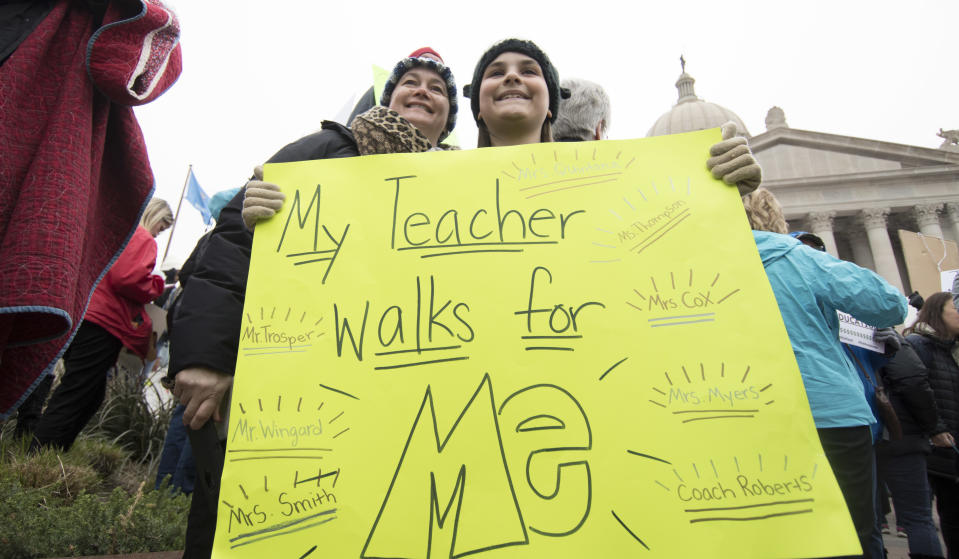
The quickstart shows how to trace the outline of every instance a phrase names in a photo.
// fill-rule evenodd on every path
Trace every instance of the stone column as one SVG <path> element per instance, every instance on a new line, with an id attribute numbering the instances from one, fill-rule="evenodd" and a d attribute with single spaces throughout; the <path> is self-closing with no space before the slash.
<path id="1" fill-rule="evenodd" d="M 959 203 L 947 203 L 945 206 L 947 218 L 951 225 L 955 239 L 959 242 Z"/>
<path id="2" fill-rule="evenodd" d="M 857 229 L 855 230 L 850 230 L 846 233 L 853 253 L 854 263 L 862 267 L 875 271 L 875 263 L 870 248 L 869 242 L 864 229 Z M 864 227 L 860 220 L 853 220 L 857 226 Z"/>
<path id="3" fill-rule="evenodd" d="M 833 231 L 833 221 L 836 214 L 831 212 L 815 212 L 808 214 L 807 221 L 812 233 L 820 237 L 824 242 L 827 252 L 833 256 L 839 258 Z"/>
<path id="4" fill-rule="evenodd" d="M 861 211 L 861 216 L 866 232 L 875 265 L 875 271 L 892 285 L 901 291 L 903 288 L 892 246 L 887 229 L 886 221 L 890 212 L 889 208 L 870 208 Z"/>
<path id="5" fill-rule="evenodd" d="M 943 235 L 939 220 L 939 212 L 943 206 L 942 204 L 928 204 L 924 205 L 916 205 L 913 211 L 914 216 L 917 221 L 920 231 L 923 235 L 930 236 L 942 239 Z"/>

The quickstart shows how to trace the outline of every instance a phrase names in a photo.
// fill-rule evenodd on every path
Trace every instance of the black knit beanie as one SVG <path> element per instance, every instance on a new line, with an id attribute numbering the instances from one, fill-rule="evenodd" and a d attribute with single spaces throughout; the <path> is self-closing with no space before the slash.
<path id="1" fill-rule="evenodd" d="M 440 139 L 444 139 L 454 129 L 458 110 L 457 89 L 451 70 L 443 64 L 432 59 L 423 57 L 405 58 L 397 63 L 390 75 L 384 87 L 380 103 L 384 106 L 389 107 L 392 94 L 400 79 L 411 69 L 417 67 L 423 67 L 435 71 L 445 81 L 449 103 L 449 110 L 447 122 Z"/>
<path id="2" fill-rule="evenodd" d="M 486 67 L 501 54 L 505 52 L 515 52 L 528 56 L 536 61 L 543 72 L 549 95 L 549 110 L 551 115 L 550 122 L 554 122 L 559 114 L 559 98 L 567 99 L 571 96 L 568 89 L 560 87 L 560 81 L 558 73 L 546 54 L 532 41 L 511 38 L 496 43 L 487 50 L 480 59 L 475 68 L 471 84 L 467 84 L 463 89 L 464 96 L 470 99 L 474 120 L 479 121 L 479 87 Z M 476 95 L 472 95 L 474 86 Z"/>

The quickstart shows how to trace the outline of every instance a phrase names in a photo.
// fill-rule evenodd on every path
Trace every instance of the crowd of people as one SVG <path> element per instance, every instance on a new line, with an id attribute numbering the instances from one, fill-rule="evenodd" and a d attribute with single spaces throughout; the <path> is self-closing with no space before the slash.
<path id="1" fill-rule="evenodd" d="M 957 550 L 954 497 L 947 492 L 959 481 L 955 465 L 959 456 L 954 440 L 959 426 L 954 409 L 959 402 L 959 311 L 959 278 L 952 293 L 938 292 L 925 301 L 914 295 L 908 301 L 920 309 L 916 322 L 902 334 L 890 327 L 904 323 L 908 299 L 875 273 L 827 254 L 823 240 L 807 232 L 789 232 L 778 200 L 762 187 L 742 199 L 769 280 L 777 300 L 798 363 L 822 447 L 842 491 L 866 559 L 886 557 L 881 535 L 886 515 L 882 495 L 891 494 L 897 522 L 909 540 L 910 558 L 944 557 L 932 514 L 932 498 L 935 493 L 945 551 Z M 886 347 L 883 354 L 839 342 L 838 310 L 878 328 L 873 339 Z"/>
<path id="2" fill-rule="evenodd" d="M 890 493 L 898 522 L 908 534 L 911 557 L 944 557 L 931 510 L 934 496 L 946 552 L 959 552 L 959 495 L 956 438 L 959 434 L 959 279 L 951 294 L 943 292 L 913 302 L 919 309 L 918 320 L 902 335 L 893 328 L 906 320 L 907 299 L 875 273 L 829 255 L 816 235 L 789 232 L 779 204 L 769 191 L 760 187 L 761 171 L 744 139 L 731 122 L 723 127 L 722 139 L 702 158 L 715 177 L 738 189 L 794 351 L 823 450 L 839 484 L 863 550 L 863 557 L 882 558 L 883 491 Z M 217 213 L 217 225 L 201 239 L 177 275 L 178 288 L 166 297 L 167 333 L 157 341 L 143 305 L 160 297 L 165 280 L 153 273 L 156 262 L 155 236 L 174 221 L 168 204 L 156 198 L 144 206 L 140 222 L 97 284 L 84 312 L 74 312 L 75 327 L 61 328 L 70 338 L 61 345 L 65 372 L 40 413 L 52 382 L 49 368 L 40 365 L 19 403 L 18 433 L 32 436 L 33 448 L 52 446 L 67 450 L 103 400 L 108 373 L 123 346 L 145 360 L 153 360 L 156 341 L 170 351 L 166 383 L 179 403 L 159 475 L 181 476 L 174 485 L 193 493 L 184 557 L 208 557 L 212 551 L 219 475 L 223 465 L 226 397 L 233 383 L 254 228 L 283 208 L 284 195 L 255 168 L 252 178 Z M 320 130 L 288 144 L 266 161 L 272 163 L 459 149 L 444 142 L 455 127 L 461 91 L 477 124 L 479 148 L 561 141 L 604 140 L 611 122 L 609 98 L 599 84 L 579 79 L 562 79 L 546 52 L 529 40 L 507 39 L 495 43 L 478 59 L 469 84 L 461 90 L 437 50 L 421 48 L 396 62 L 376 104 L 373 95 L 364 96 L 346 123 L 323 121 Z M 886 344 L 884 355 L 839 343 L 838 310 L 877 328 L 876 339 Z M 8 363 L 4 349 L 20 332 L 0 313 L 0 364 Z M 18 330 L 30 316 L 18 317 Z M 114 226 L 124 233 L 121 219 Z"/>

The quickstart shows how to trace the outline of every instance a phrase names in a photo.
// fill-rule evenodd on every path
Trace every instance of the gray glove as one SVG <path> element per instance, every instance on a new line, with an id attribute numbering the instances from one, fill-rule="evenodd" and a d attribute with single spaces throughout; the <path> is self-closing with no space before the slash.
<path id="1" fill-rule="evenodd" d="M 893 354 L 901 348 L 904 340 L 902 336 L 893 328 L 889 327 L 875 330 L 873 339 L 876 343 L 885 344 L 886 354 L 888 356 Z"/>
<path id="2" fill-rule="evenodd" d="M 282 208 L 285 197 L 277 185 L 262 180 L 263 174 L 262 166 L 257 166 L 254 170 L 254 180 L 249 180 L 245 187 L 242 215 L 243 222 L 249 230 L 253 230 L 257 222 L 271 217 Z"/>
<path id="3" fill-rule="evenodd" d="M 710 147 L 710 157 L 707 161 L 707 167 L 716 179 L 722 180 L 728 184 L 737 186 L 741 196 L 752 192 L 760 185 L 762 178 L 761 168 L 753 156 L 746 139 L 741 136 L 736 136 L 737 130 L 736 124 L 731 121 L 722 126 L 722 133 L 723 141 Z"/>

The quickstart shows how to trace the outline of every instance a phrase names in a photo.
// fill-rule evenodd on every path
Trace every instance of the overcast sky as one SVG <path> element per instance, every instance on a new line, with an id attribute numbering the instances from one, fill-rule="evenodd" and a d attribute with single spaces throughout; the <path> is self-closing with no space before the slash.
<path id="1" fill-rule="evenodd" d="M 378 0 L 326 2 L 285 0 L 213 2 L 190 0 L 167 0 L 180 19 L 184 69 L 178 82 L 157 101 L 137 109 L 157 183 L 157 194 L 175 207 L 190 163 L 207 194 L 242 185 L 253 168 L 286 144 L 318 129 L 322 120 L 334 118 L 372 83 L 372 64 L 387 68 L 416 48 L 429 45 L 439 52 L 453 71 L 460 87 L 470 81 L 477 58 L 496 40 L 513 36 L 534 40 L 550 57 L 562 76 L 587 78 L 603 85 L 612 99 L 611 139 L 643 138 L 657 118 L 676 104 L 680 54 L 684 54 L 698 97 L 736 111 L 754 136 L 765 131 L 764 117 L 771 106 L 783 108 L 789 127 L 932 148 L 939 147 L 938 128 L 959 128 L 959 1 L 760 1 L 613 2 L 604 0 L 537 2 L 486 0 L 389 4 Z M 203 230 L 199 218 L 185 210 L 171 248 L 171 261 L 184 259 Z M 463 148 L 475 146 L 475 131 L 467 99 L 461 97 L 457 135 Z"/>

